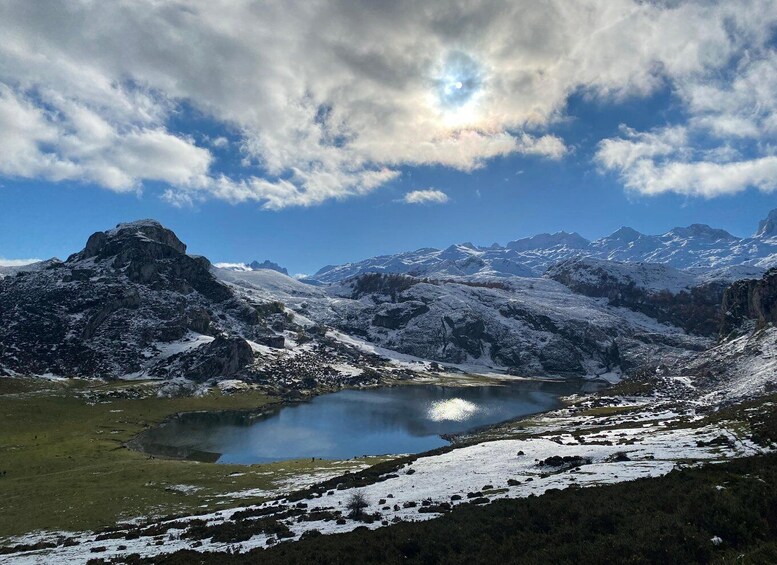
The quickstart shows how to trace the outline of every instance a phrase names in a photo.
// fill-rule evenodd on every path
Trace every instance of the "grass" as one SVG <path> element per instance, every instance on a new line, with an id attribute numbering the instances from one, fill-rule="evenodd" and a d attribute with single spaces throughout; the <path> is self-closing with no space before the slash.
<path id="1" fill-rule="evenodd" d="M 180 411 L 253 409 L 280 401 L 255 391 L 225 396 L 216 390 L 202 397 L 158 398 L 138 383 L 91 384 L 83 381 L 51 382 L 29 379 L 1 378 L 0 383 L 0 539 L 39 530 L 76 530 L 95 529 L 140 516 L 155 516 L 211 510 L 227 505 L 254 503 L 264 500 L 261 492 L 231 497 L 224 494 L 253 490 L 269 490 L 301 474 L 337 470 L 342 472 L 382 458 L 343 462 L 301 460 L 249 466 L 206 463 L 155 458 L 126 448 L 124 443 L 146 428 Z M 117 389 L 140 391 L 142 398 L 111 398 Z M 190 487 L 186 493 L 175 490 L 177 484 Z"/>

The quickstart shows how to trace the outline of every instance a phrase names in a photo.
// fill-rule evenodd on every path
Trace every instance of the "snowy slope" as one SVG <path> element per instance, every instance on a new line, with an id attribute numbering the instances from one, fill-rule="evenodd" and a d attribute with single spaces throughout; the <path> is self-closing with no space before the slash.
<path id="1" fill-rule="evenodd" d="M 591 242 L 576 233 L 559 232 L 554 234 L 543 234 L 510 242 L 503 246 L 496 244 L 489 247 L 481 247 L 468 243 L 453 245 L 443 250 L 428 248 L 391 255 L 375 257 L 358 262 L 324 267 L 312 276 L 311 280 L 328 283 L 344 280 L 367 272 L 409 274 L 413 276 L 437 278 L 448 276 L 467 276 L 477 278 L 517 276 L 539 276 L 552 264 L 571 258 L 582 256 L 624 262 L 663 263 L 679 269 L 696 268 L 718 269 L 743 265 L 764 270 L 777 264 L 777 208 L 760 222 L 756 235 L 748 238 L 738 238 L 725 231 L 701 224 L 675 228 L 661 235 L 645 235 L 625 226 L 606 237 Z"/>

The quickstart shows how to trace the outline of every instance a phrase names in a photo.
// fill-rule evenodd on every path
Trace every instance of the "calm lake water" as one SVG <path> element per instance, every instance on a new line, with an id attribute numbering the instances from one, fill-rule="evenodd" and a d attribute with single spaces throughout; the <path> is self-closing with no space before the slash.
<path id="1" fill-rule="evenodd" d="M 308 402 L 283 407 L 274 413 L 262 415 L 242 412 L 185 414 L 146 432 L 139 440 L 143 447 L 149 453 L 215 460 L 221 463 L 247 464 L 304 458 L 347 459 L 355 456 L 422 452 L 448 444 L 440 435 L 457 433 L 556 408 L 559 404 L 558 397 L 589 389 L 590 385 L 581 381 L 563 382 L 522 381 L 503 386 L 450 387 L 425 385 L 341 391 L 316 397 Z"/>

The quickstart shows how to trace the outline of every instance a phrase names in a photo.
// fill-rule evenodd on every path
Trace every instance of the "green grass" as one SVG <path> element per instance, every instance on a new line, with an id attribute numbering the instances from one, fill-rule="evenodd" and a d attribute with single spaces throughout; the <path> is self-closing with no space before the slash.
<path id="1" fill-rule="evenodd" d="M 227 465 L 155 458 L 126 448 L 124 443 L 146 428 L 180 411 L 253 409 L 279 401 L 255 391 L 232 395 L 222 395 L 216 390 L 202 397 L 167 399 L 149 395 L 139 399 L 113 399 L 92 403 L 83 398 L 84 393 L 104 395 L 118 388 L 144 389 L 136 383 L 92 384 L 81 381 L 50 383 L 37 380 L 1 378 L 0 383 L 0 539 L 37 530 L 75 530 L 94 529 L 139 516 L 191 513 L 239 503 L 251 503 L 263 500 L 261 495 L 226 497 L 220 495 L 253 489 L 272 489 L 280 482 L 301 474 L 336 469 L 345 472 L 359 463 L 381 461 L 381 457 L 349 462 L 293 461 L 251 466 Z M 176 484 L 194 487 L 193 492 L 183 493 L 168 489 Z"/>

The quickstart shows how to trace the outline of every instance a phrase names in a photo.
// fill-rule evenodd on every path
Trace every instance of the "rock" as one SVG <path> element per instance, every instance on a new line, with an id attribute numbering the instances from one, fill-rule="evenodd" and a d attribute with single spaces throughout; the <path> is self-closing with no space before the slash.
<path id="1" fill-rule="evenodd" d="M 743 280 L 734 283 L 726 289 L 722 303 L 723 318 L 720 329 L 720 337 L 725 338 L 743 334 L 749 330 L 748 323 L 757 328 L 770 324 L 777 324 L 777 268 L 772 268 L 760 279 Z"/>
<path id="2" fill-rule="evenodd" d="M 550 467 L 555 468 L 556 473 L 557 472 L 577 467 L 591 463 L 591 459 L 589 458 L 578 456 L 552 456 L 539 462 L 537 466 Z"/>
<path id="3" fill-rule="evenodd" d="M 257 333 L 276 335 L 257 312 L 257 305 L 249 304 L 211 274 L 207 259 L 185 255 L 186 247 L 172 231 L 151 220 L 142 220 L 92 234 L 83 250 L 70 256 L 66 262 L 52 261 L 41 263 L 17 276 L 0 278 L 0 374 L 49 374 L 66 376 L 117 378 L 128 374 L 162 376 L 167 378 L 190 377 L 199 380 L 243 375 L 253 362 L 253 351 L 240 334 L 250 339 Z M 197 336 L 215 336 L 225 332 L 231 337 L 218 338 L 209 343 Z M 281 316 L 271 322 L 290 325 L 286 317 Z"/>
<path id="4" fill-rule="evenodd" d="M 285 340 L 284 336 L 280 335 L 267 335 L 259 338 L 258 337 L 256 341 L 261 344 L 272 348 L 283 349 L 285 346 Z"/>
<path id="5" fill-rule="evenodd" d="M 589 258 L 573 258 L 548 268 L 546 276 L 563 284 L 575 292 L 586 296 L 607 298 L 611 306 L 624 307 L 642 313 L 659 321 L 672 324 L 699 335 L 712 336 L 717 334 L 720 323 L 720 304 L 728 280 L 700 282 L 692 275 L 664 264 L 641 264 L 621 263 Z"/>
<path id="6" fill-rule="evenodd" d="M 249 365 L 253 363 L 253 350 L 246 340 L 237 336 L 220 335 L 210 343 L 195 349 L 190 352 L 184 353 L 171 360 L 171 365 L 189 378 L 200 381 L 218 377 L 232 377 L 238 375 Z"/>
<path id="7" fill-rule="evenodd" d="M 415 301 L 410 301 L 395 305 L 387 305 L 377 312 L 374 316 L 372 321 L 373 325 L 390 329 L 398 329 L 404 326 L 412 319 L 428 312 L 430 308 L 421 302 Z"/>
<path id="8" fill-rule="evenodd" d="M 251 270 L 267 269 L 276 271 L 288 276 L 289 274 L 286 268 L 282 267 L 276 263 L 266 260 L 260 263 L 256 261 L 251 262 L 248 266 Z"/>

